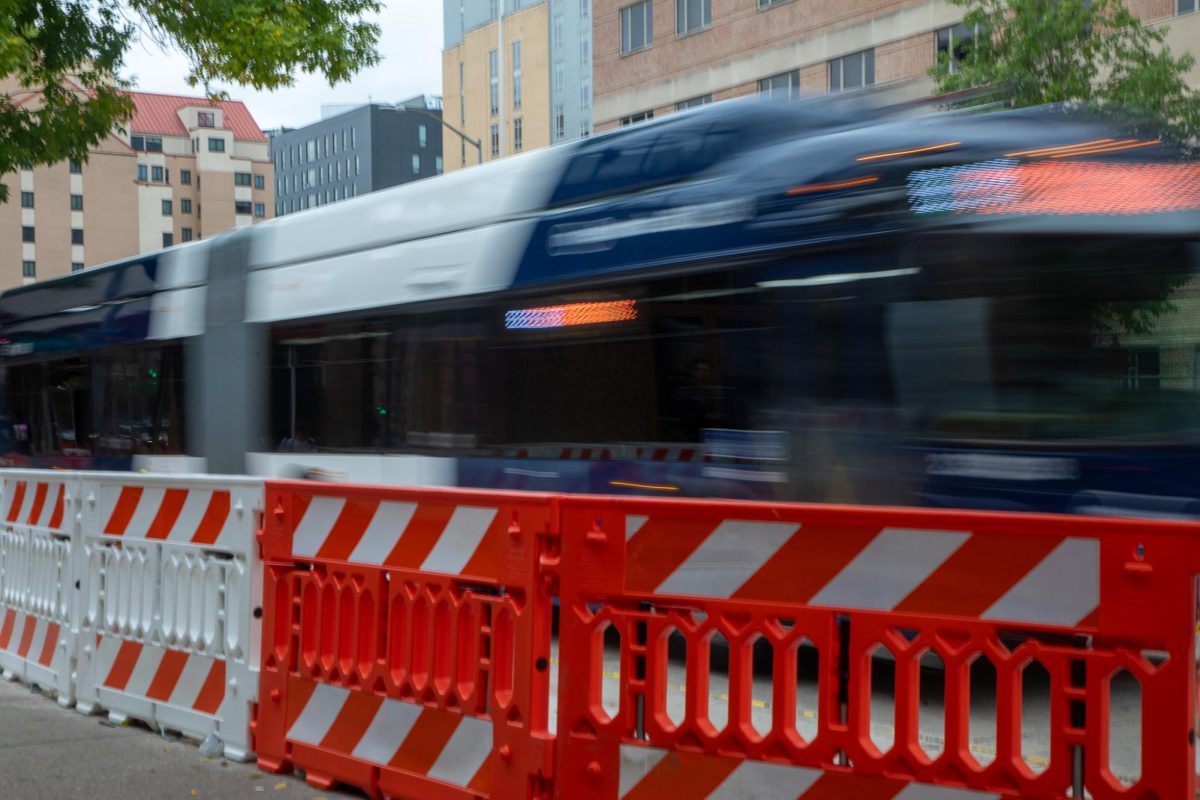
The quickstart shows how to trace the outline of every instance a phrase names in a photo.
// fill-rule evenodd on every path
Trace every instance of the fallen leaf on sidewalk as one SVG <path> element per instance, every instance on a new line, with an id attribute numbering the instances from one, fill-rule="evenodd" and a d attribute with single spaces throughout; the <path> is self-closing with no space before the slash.
<path id="1" fill-rule="evenodd" d="M 278 782 L 274 787 L 277 791 L 286 789 L 288 784 L 285 782 Z"/>

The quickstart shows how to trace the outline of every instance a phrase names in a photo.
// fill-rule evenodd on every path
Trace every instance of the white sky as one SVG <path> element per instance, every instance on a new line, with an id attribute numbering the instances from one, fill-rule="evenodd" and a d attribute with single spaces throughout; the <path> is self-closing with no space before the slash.
<path id="1" fill-rule="evenodd" d="M 321 75 L 297 74 L 295 86 L 272 92 L 261 92 L 235 85 L 222 85 L 232 99 L 244 101 L 260 127 L 266 129 L 282 126 L 300 126 L 320 119 L 320 105 L 357 103 L 366 101 L 393 102 L 419 94 L 441 94 L 442 4 L 434 0 L 384 0 L 385 7 L 378 20 L 382 30 L 378 46 L 382 58 L 381 63 L 332 88 Z M 137 90 L 172 94 L 201 95 L 204 90 L 186 85 L 187 60 L 176 52 L 165 53 L 152 43 L 135 43 L 127 53 L 125 75 L 133 79 Z"/>

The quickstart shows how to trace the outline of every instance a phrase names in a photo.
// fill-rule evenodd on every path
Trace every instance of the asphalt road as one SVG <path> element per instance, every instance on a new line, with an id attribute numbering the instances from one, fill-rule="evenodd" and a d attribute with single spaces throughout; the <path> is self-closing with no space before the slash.
<path id="1" fill-rule="evenodd" d="M 87 717 L 60 707 L 53 699 L 34 692 L 24 685 L 0 681 L 0 796 L 7 800 L 122 800 L 238 800 L 248 798 L 283 800 L 307 800 L 363 797 L 359 794 L 316 791 L 294 775 L 280 776 L 263 773 L 253 763 L 242 764 L 200 757 L 196 743 L 178 739 L 169 741 L 141 726 L 112 726 L 105 717 Z"/>

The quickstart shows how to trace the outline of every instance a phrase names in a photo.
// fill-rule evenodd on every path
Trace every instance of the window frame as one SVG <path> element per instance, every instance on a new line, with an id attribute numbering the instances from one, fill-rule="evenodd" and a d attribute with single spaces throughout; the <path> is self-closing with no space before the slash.
<path id="1" fill-rule="evenodd" d="M 226 152 L 225 139 L 221 137 L 207 137 L 208 141 L 208 152 L 213 153 L 222 153 Z"/>
<path id="2" fill-rule="evenodd" d="M 84 211 L 84 196 L 81 194 L 72 193 L 70 196 L 70 210 L 75 211 Z"/>
<path id="3" fill-rule="evenodd" d="M 80 228 L 71 228 L 71 244 L 81 246 L 85 244 L 84 235 L 84 229 Z"/>
<path id="4" fill-rule="evenodd" d="M 676 0 L 676 34 L 677 38 L 695 34 L 711 28 L 712 24 L 712 17 L 711 0 Z M 692 11 L 691 4 L 699 4 L 700 21 L 695 23 L 689 18 Z"/>
<path id="5" fill-rule="evenodd" d="M 638 0 L 640 1 L 623 7 L 619 10 L 620 26 L 620 54 L 624 56 L 643 51 L 652 46 L 653 40 L 653 11 L 652 0 Z M 633 16 L 635 8 L 640 10 L 643 18 L 642 39 L 641 44 L 633 45 Z"/>
<path id="6" fill-rule="evenodd" d="M 36 261 L 26 259 L 22 261 L 22 278 L 36 278 Z"/>
<path id="7" fill-rule="evenodd" d="M 875 48 L 871 47 L 828 60 L 827 64 L 829 93 L 831 94 L 864 89 L 875 84 Z M 848 60 L 857 57 L 861 58 L 860 72 L 862 79 L 861 84 L 847 88 L 845 84 L 846 66 Z M 834 82 L 835 66 L 839 85 L 835 88 Z"/>

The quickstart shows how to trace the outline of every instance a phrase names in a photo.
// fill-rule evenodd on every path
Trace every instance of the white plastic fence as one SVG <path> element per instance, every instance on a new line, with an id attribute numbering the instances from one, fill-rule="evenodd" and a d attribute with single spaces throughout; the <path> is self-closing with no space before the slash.
<path id="1" fill-rule="evenodd" d="M 0 509 L 6 509 L 0 528 L 0 598 L 6 627 L 0 630 L 0 645 L 4 644 L 8 617 L 25 616 L 61 626 L 62 660 L 43 665 L 35 642 L 15 649 L 26 654 L 21 662 L 0 661 L 7 674 L 46 686 L 34 665 L 52 675 L 61 702 L 74 701 L 83 714 L 104 710 L 114 719 L 137 718 L 152 726 L 200 738 L 217 733 L 227 758 L 246 761 L 252 756 L 249 727 L 258 687 L 261 587 L 255 532 L 261 523 L 263 484 L 255 479 L 210 476 L 0 471 Z M 29 501 L 14 498 L 19 481 L 48 483 L 48 474 L 64 484 L 68 522 L 59 534 L 21 525 Z M 23 509 L 14 518 L 7 509 L 19 502 Z"/>
<path id="2" fill-rule="evenodd" d="M 16 679 L 56 693 L 59 703 L 68 707 L 74 702 L 75 690 L 73 679 L 78 631 L 74 583 L 77 530 L 76 500 L 79 482 L 73 473 L 46 471 L 5 471 L 0 478 L 0 668 L 5 678 Z"/>

